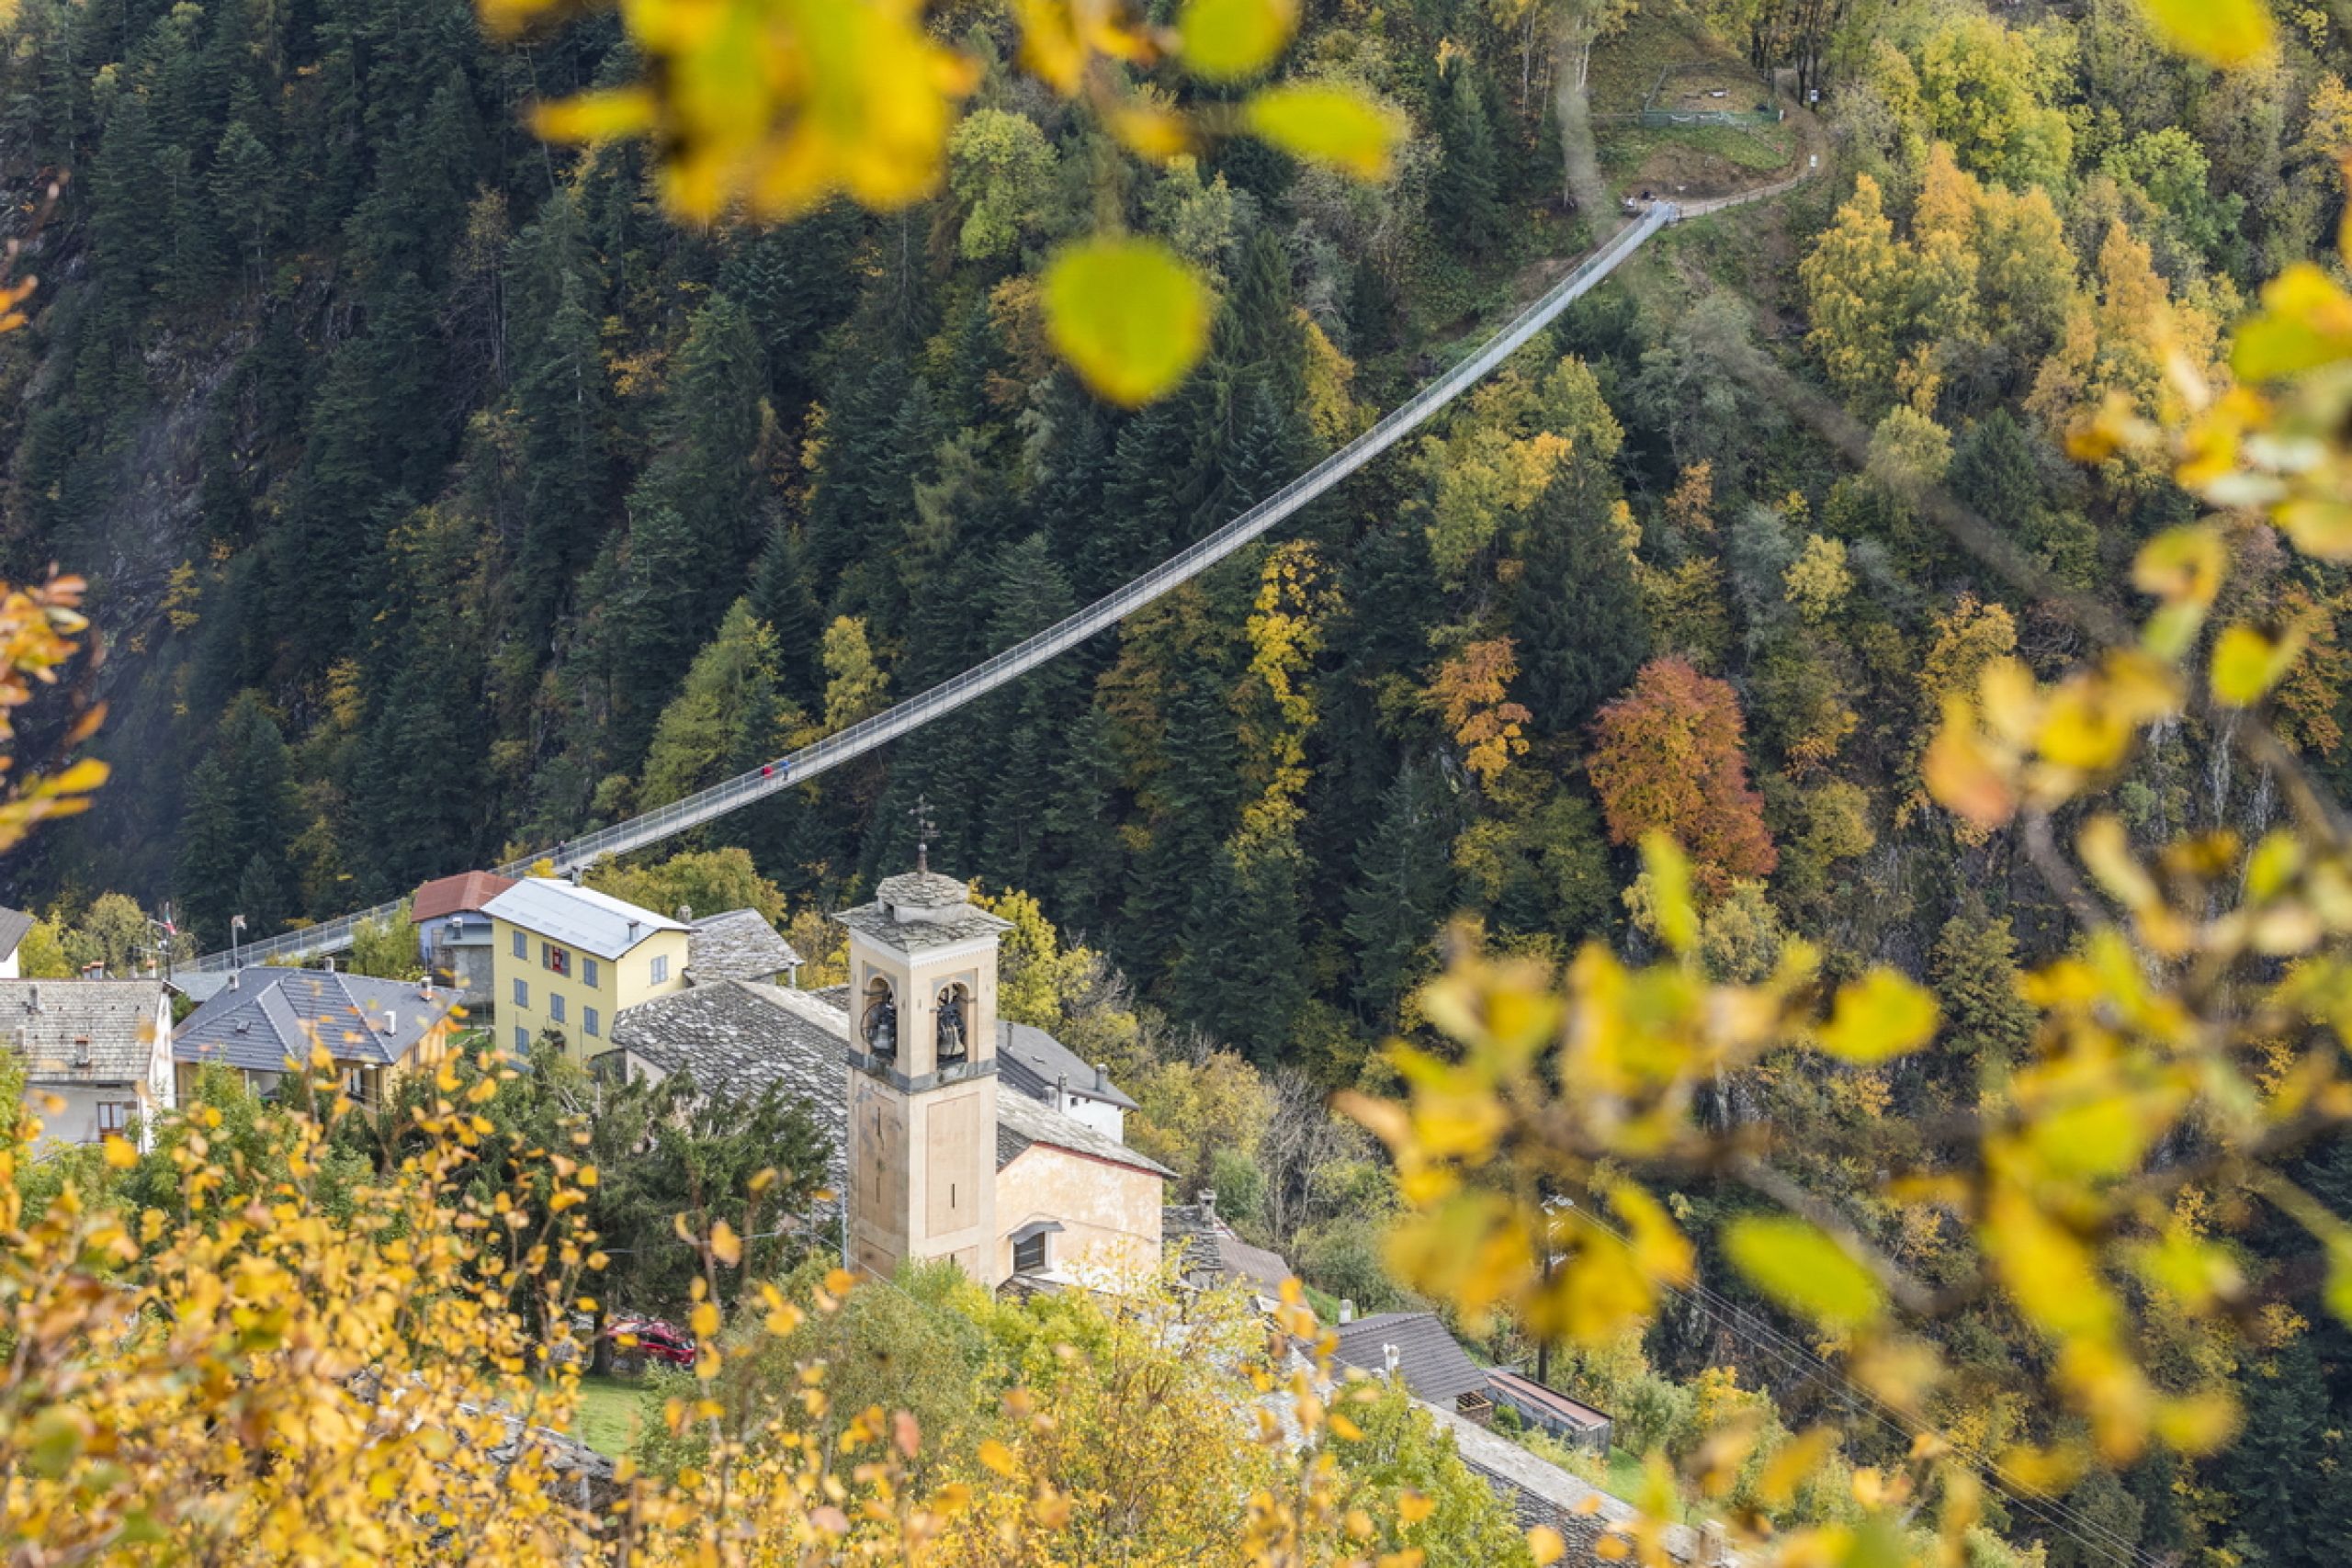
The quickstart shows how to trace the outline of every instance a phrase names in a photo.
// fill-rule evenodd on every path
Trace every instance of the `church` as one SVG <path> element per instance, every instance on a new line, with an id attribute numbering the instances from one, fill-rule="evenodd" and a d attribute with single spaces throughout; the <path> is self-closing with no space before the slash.
<path id="1" fill-rule="evenodd" d="M 847 932 L 848 985 L 831 991 L 800 991 L 734 977 L 696 984 L 625 1009 L 612 1021 L 611 1048 L 592 1059 L 594 1070 L 657 1080 L 683 1071 L 711 1090 L 751 1094 L 776 1082 L 803 1100 L 836 1150 L 828 1181 L 847 1213 L 847 1261 L 860 1272 L 888 1278 L 901 1262 L 950 1258 L 988 1287 L 1117 1286 L 1158 1272 L 1168 1170 L 1123 1144 L 1124 1113 L 1134 1102 L 1045 1032 L 997 1017 L 999 942 L 1009 923 L 971 904 L 963 883 L 928 869 L 926 854 L 913 871 L 884 879 L 872 900 L 834 916 Z"/>

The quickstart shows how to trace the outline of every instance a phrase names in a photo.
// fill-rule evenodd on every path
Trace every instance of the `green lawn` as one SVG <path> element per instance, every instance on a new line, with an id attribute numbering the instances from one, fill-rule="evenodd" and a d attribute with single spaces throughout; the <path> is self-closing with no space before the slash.
<path id="1" fill-rule="evenodd" d="M 578 1408 L 571 1434 L 609 1458 L 627 1456 L 635 1447 L 647 1416 L 648 1393 L 642 1383 L 613 1376 L 588 1374 L 581 1379 Z"/>
<path id="2" fill-rule="evenodd" d="M 1796 148 L 1795 129 L 1784 122 L 1758 127 L 1696 126 L 1649 128 L 1635 126 L 1604 126 L 1596 128 L 1596 143 L 1603 165 L 1612 173 L 1637 168 L 1661 149 L 1675 148 L 1760 173 L 1777 172 L 1789 164 Z"/>

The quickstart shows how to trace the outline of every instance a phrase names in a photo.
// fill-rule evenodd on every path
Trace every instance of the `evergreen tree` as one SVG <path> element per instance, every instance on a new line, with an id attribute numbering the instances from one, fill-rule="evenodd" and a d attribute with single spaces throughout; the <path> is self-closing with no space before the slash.
<path id="1" fill-rule="evenodd" d="M 2332 1480 L 2311 1463 L 2330 1419 L 2320 1367 L 2308 1335 L 2300 1335 L 2272 1356 L 2248 1366 L 2241 1377 L 2239 1392 L 2244 1414 L 2240 1433 L 2215 1466 L 2219 1480 L 2230 1501 L 2234 1534 L 2227 1544 L 2243 1559 L 2271 1568 L 2323 1568 L 2340 1554 L 2320 1529 L 2324 1493 Z"/>
<path id="2" fill-rule="evenodd" d="M 1456 241 L 1473 255 L 1487 256 L 1501 242 L 1504 214 L 1498 193 L 1500 161 L 1476 69 L 1465 59 L 1458 59 L 1445 71 L 1436 107 L 1436 128 L 1442 153 L 1442 165 L 1430 187 L 1429 212 L 1439 231 Z"/>
<path id="3" fill-rule="evenodd" d="M 2036 1013 L 2018 990 L 2019 972 L 2008 919 L 1992 919 L 1973 893 L 1944 926 L 1934 949 L 1932 976 L 1948 1023 L 1946 1048 L 1972 1065 L 2013 1066 L 2023 1061 L 2031 1044 Z"/>
<path id="4" fill-rule="evenodd" d="M 1649 651 L 1648 628 L 1627 553 L 1610 525 L 1610 496 L 1593 465 L 1572 459 L 1563 465 L 1527 518 L 1524 569 L 1514 589 L 1511 616 L 1521 670 L 1520 686 L 1539 728 L 1557 735 L 1579 731 L 1601 705 L 1626 688 Z"/>
<path id="5" fill-rule="evenodd" d="M 805 552 L 798 534 L 780 521 L 774 525 L 752 575 L 749 598 L 752 614 L 768 627 L 775 639 L 780 688 L 795 702 L 809 706 L 822 698 L 823 678 L 817 653 L 825 621 L 810 585 Z"/>
<path id="6" fill-rule="evenodd" d="M 190 773 L 187 780 L 173 886 L 184 923 L 209 947 L 226 944 L 240 875 L 251 851 L 239 834 L 234 784 L 218 755 L 207 755 Z"/>
<path id="7" fill-rule="evenodd" d="M 1203 880 L 1214 874 L 1240 802 L 1235 716 L 1207 658 L 1194 653 L 1173 673 L 1165 710 L 1164 767 L 1153 782 L 1148 847 L 1136 858 L 1124 916 L 1115 937 L 1123 962 L 1136 974 L 1164 975 L 1195 910 L 1196 890 Z"/>
<path id="8" fill-rule="evenodd" d="M 536 643 L 546 637 L 569 594 L 572 578 L 595 548 L 609 502 L 611 389 L 602 355 L 593 274 L 576 202 L 569 190 L 559 190 L 514 242 L 511 276 L 515 394 L 521 423 L 525 480 L 523 535 L 516 559 L 516 594 L 525 635 Z"/>
<path id="9" fill-rule="evenodd" d="M 1383 821 L 1357 853 L 1344 930 L 1357 954 L 1355 1000 L 1365 1018 L 1379 1027 L 1394 1023 L 1402 997 L 1416 981 L 1425 950 L 1452 906 L 1454 880 L 1449 848 L 1453 836 L 1442 785 L 1432 769 L 1408 761 L 1385 795 Z"/>

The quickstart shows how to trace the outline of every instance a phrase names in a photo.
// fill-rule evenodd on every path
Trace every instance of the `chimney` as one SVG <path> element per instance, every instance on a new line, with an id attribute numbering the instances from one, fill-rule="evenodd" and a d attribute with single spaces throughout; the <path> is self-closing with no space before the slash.
<path id="1" fill-rule="evenodd" d="M 1214 1222 L 1216 1216 L 1216 1194 L 1214 1189 L 1203 1189 L 1197 1194 L 1197 1201 L 1204 1220 Z"/>
<path id="2" fill-rule="evenodd" d="M 1094 1088 L 1098 1094 L 1107 1096 L 1109 1086 L 1106 1064 L 1097 1063 L 1094 1068 Z"/>
<path id="3" fill-rule="evenodd" d="M 28 987 L 28 1010 L 34 1012 L 41 1011 L 39 987 L 37 984 Z"/>
<path id="4" fill-rule="evenodd" d="M 1393 1377 L 1399 1372 L 1401 1361 L 1401 1354 L 1398 1347 L 1392 1343 L 1384 1343 L 1382 1349 L 1385 1368 L 1387 1374 Z"/>
<path id="5" fill-rule="evenodd" d="M 1341 1325 L 1351 1324 L 1356 1318 L 1356 1304 L 1351 1298 L 1344 1298 L 1339 1303 L 1338 1320 Z"/>
<path id="6" fill-rule="evenodd" d="M 91 1061 L 91 1049 L 89 1038 L 85 1036 L 77 1036 L 74 1043 L 73 1064 L 77 1067 L 87 1067 Z"/>
<path id="7" fill-rule="evenodd" d="M 383 1032 L 388 1036 L 397 1033 L 397 1013 L 392 1011 L 386 1011 Z"/>
<path id="8" fill-rule="evenodd" d="M 632 919 L 628 921 L 628 941 L 632 946 L 637 942 L 639 923 L 637 919 Z"/>
<path id="9" fill-rule="evenodd" d="M 1058 1074 L 1057 1079 L 1057 1089 L 1056 1110 L 1067 1111 L 1069 1108 L 1070 1098 L 1068 1074 Z"/>
<path id="10" fill-rule="evenodd" d="M 567 874 L 571 886 L 580 886 L 582 883 L 582 868 L 576 864 L 569 870 Z"/>
<path id="11" fill-rule="evenodd" d="M 331 954 L 324 957 L 323 967 L 324 972 L 331 975 L 336 972 L 335 959 Z"/>
<path id="12" fill-rule="evenodd" d="M 227 983 L 227 988 L 233 990 L 241 988 L 240 981 L 241 970 L 237 969 L 232 969 Z"/>
<path id="13" fill-rule="evenodd" d="M 691 924 L 693 918 L 693 911 L 691 906 L 683 903 L 677 907 L 675 918 L 681 924 Z"/>

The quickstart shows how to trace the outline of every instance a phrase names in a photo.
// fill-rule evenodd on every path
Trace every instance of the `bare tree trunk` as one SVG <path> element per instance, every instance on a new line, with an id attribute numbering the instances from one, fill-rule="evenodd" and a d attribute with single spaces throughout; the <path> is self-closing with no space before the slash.
<path id="1" fill-rule="evenodd" d="M 1592 136 L 1587 85 L 1596 28 L 1588 17 L 1573 14 L 1564 17 L 1555 53 L 1558 63 L 1555 89 L 1564 164 L 1565 197 L 1600 222 L 1610 205 L 1600 174 Z"/>

